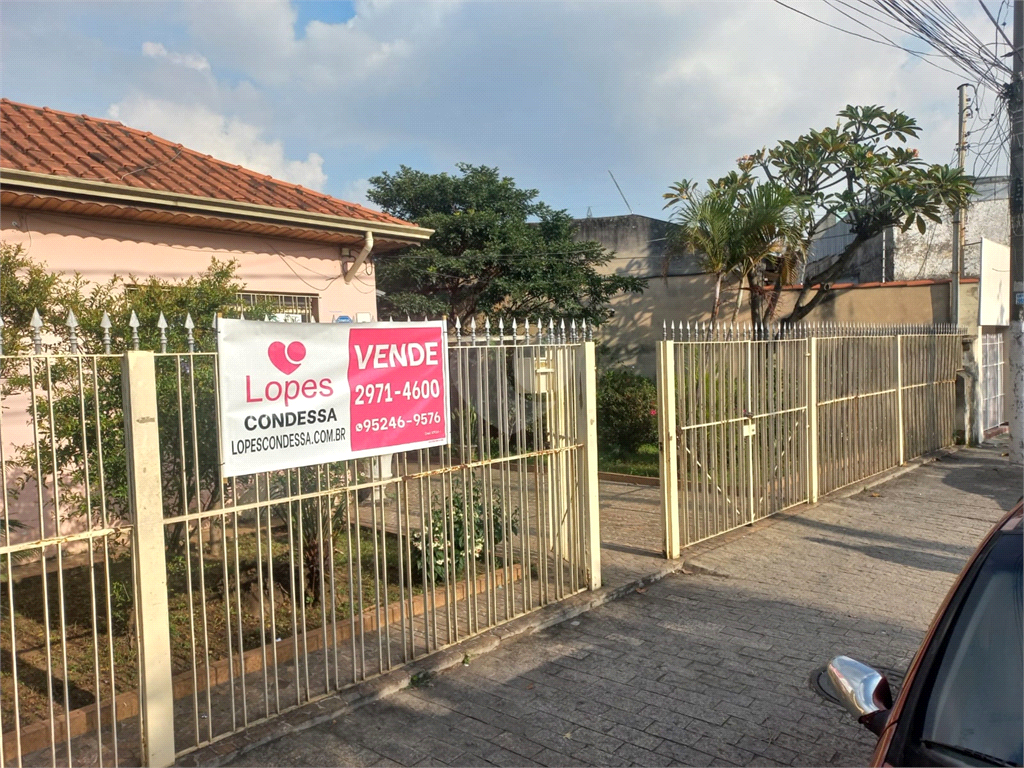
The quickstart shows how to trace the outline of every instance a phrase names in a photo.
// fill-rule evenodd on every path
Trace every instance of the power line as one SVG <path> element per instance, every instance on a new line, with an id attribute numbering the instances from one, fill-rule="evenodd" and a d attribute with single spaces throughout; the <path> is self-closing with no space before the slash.
<path id="1" fill-rule="evenodd" d="M 775 3 L 820 24 L 852 36 L 860 38 L 874 43 L 896 48 L 912 55 L 940 70 L 956 76 L 957 73 L 945 68 L 930 60 L 928 54 L 919 52 L 884 39 L 882 40 L 866 36 L 857 32 L 834 25 L 801 10 L 788 5 L 780 0 L 774 0 Z"/>

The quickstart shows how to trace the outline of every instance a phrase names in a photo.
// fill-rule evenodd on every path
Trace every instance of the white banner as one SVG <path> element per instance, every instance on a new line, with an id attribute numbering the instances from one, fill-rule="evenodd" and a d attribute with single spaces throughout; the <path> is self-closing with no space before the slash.
<path id="1" fill-rule="evenodd" d="M 344 324 L 290 324 L 221 319 L 218 323 L 218 360 L 221 452 L 225 477 L 345 460 L 447 444 L 450 439 L 449 377 L 446 334 L 443 322 Z"/>

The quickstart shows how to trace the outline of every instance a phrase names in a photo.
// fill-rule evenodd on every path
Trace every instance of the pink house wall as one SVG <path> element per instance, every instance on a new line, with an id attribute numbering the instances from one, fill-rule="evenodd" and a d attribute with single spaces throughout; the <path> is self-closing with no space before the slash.
<path id="1" fill-rule="evenodd" d="M 320 322 L 331 322 L 336 315 L 348 315 L 354 319 L 358 313 L 367 313 L 376 320 L 375 274 L 372 259 L 366 262 L 350 284 L 345 282 L 342 273 L 343 258 L 337 246 L 302 241 L 170 226 L 129 223 L 57 214 L 8 209 L 0 213 L 0 241 L 22 245 L 30 257 L 55 271 L 78 272 L 88 281 L 102 283 L 115 274 L 142 277 L 182 278 L 204 272 L 213 257 L 238 260 L 237 275 L 249 291 L 317 296 Z"/>
<path id="2" fill-rule="evenodd" d="M 330 322 L 338 315 L 349 315 L 353 320 L 362 312 L 376 320 L 375 270 L 371 259 L 366 262 L 350 284 L 343 280 L 342 265 L 351 263 L 352 257 L 342 258 L 337 246 L 207 230 L 129 223 L 12 209 L 0 211 L 0 241 L 22 245 L 29 256 L 54 271 L 77 272 L 90 282 L 104 283 L 115 274 L 143 278 L 153 275 L 170 279 L 183 278 L 206 271 L 212 257 L 238 260 L 237 276 L 250 292 L 316 295 L 320 322 Z M 10 397 L 0 405 L 4 409 L 3 426 L 4 451 L 9 459 L 16 447 L 32 441 L 27 395 Z M 31 538 L 40 530 L 38 500 L 34 482 L 30 482 L 18 499 L 9 498 L 11 517 L 27 524 L 27 530 L 12 533 L 12 543 Z M 61 525 L 63 535 L 82 529 L 83 521 L 70 521 Z M 10 488 L 20 473 L 9 465 L 4 481 Z M 56 534 L 50 511 L 45 513 L 47 533 Z M 52 496 L 48 490 L 43 501 L 48 507 Z"/>

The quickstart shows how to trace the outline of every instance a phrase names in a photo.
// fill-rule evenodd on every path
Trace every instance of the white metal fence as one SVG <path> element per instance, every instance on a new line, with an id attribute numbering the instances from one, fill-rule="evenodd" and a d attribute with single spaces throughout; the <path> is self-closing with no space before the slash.
<path id="1" fill-rule="evenodd" d="M 1002 329 L 982 332 L 981 403 L 982 432 L 997 428 L 1005 422 L 1004 363 L 1004 336 Z"/>
<path id="2" fill-rule="evenodd" d="M 454 334 L 449 345 L 454 442 L 442 448 L 228 479 L 220 477 L 216 412 L 216 354 L 197 351 L 190 327 L 187 353 L 168 352 L 165 335 L 159 353 L 83 354 L 82 341 L 73 337 L 73 350 L 0 358 L 0 456 L 5 482 L 0 533 L 0 765 L 171 764 L 177 756 L 600 583 L 593 344 L 580 333 L 551 325 Z"/>
<path id="3" fill-rule="evenodd" d="M 920 327 L 775 326 L 750 328 L 673 325 L 658 346 L 659 429 L 662 453 L 660 474 L 665 525 L 665 553 L 676 558 L 681 548 L 725 532 L 858 481 L 953 442 L 956 373 L 961 367 L 960 330 L 952 326 Z"/>

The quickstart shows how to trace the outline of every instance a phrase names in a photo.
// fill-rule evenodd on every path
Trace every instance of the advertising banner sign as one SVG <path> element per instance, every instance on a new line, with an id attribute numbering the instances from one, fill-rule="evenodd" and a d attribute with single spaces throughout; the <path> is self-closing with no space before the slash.
<path id="1" fill-rule="evenodd" d="M 443 322 L 346 324 L 288 324 L 222 319 L 218 323 L 218 360 L 221 452 L 225 477 L 317 464 L 447 444 L 450 440 L 449 381 L 446 333 Z"/>

